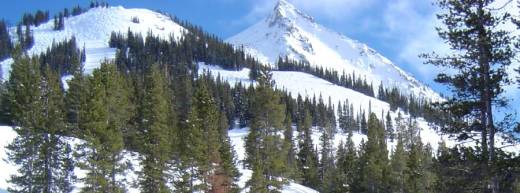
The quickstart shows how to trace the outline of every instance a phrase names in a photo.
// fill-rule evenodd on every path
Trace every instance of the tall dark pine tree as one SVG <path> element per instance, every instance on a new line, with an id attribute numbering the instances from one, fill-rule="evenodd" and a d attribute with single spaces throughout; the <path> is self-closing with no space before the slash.
<path id="1" fill-rule="evenodd" d="M 171 151 L 170 152 L 172 138 L 174 131 L 173 125 L 169 124 L 169 119 L 174 119 L 172 116 L 169 92 L 165 76 L 158 65 L 153 65 L 146 74 L 144 100 L 141 104 L 142 119 L 140 127 L 144 143 L 142 164 L 143 168 L 141 175 L 140 182 L 142 192 L 149 193 L 166 193 L 171 192 L 167 186 L 167 179 L 166 175 L 167 167 L 167 161 L 169 160 Z"/>
<path id="2" fill-rule="evenodd" d="M 4 20 L 0 20 L 0 60 L 2 60 L 8 57 L 13 47 L 6 22 Z"/>
<path id="3" fill-rule="evenodd" d="M 303 120 L 298 123 L 299 136 L 298 143 L 299 148 L 299 152 L 297 153 L 298 167 L 301 173 L 302 183 L 303 185 L 314 188 L 318 188 L 320 183 L 319 181 L 318 168 L 318 159 L 317 152 L 315 151 L 312 139 L 312 118 L 308 110 L 304 110 Z"/>
<path id="4" fill-rule="evenodd" d="M 354 192 L 354 188 L 356 181 L 357 169 L 356 166 L 358 159 L 354 142 L 352 140 L 353 133 L 349 133 L 346 143 L 343 146 L 343 143 L 339 145 L 337 153 L 337 168 L 338 172 L 334 179 L 334 183 L 336 187 L 333 192 L 338 192 L 336 193 L 345 192 Z"/>
<path id="5" fill-rule="evenodd" d="M 376 193 L 385 192 L 388 184 L 389 171 L 388 156 L 384 127 L 375 114 L 371 113 L 369 116 L 368 124 L 367 143 L 364 151 L 365 161 L 362 172 L 363 177 L 361 183 L 361 185 L 365 191 L 372 193 Z"/>
<path id="6" fill-rule="evenodd" d="M 251 131 L 247 138 L 246 146 L 248 163 L 253 171 L 253 177 L 247 182 L 252 192 L 279 192 L 283 183 L 280 179 L 286 168 L 286 163 L 284 159 L 283 142 L 279 134 L 283 130 L 284 112 L 284 107 L 277 92 L 273 88 L 272 73 L 263 67 L 260 71 L 260 75 L 257 79 L 259 84 L 257 88 L 252 107 Z"/>
<path id="7" fill-rule="evenodd" d="M 73 173 L 73 166 L 70 147 L 63 138 L 65 127 L 63 108 L 63 92 L 58 76 L 47 67 L 42 75 L 37 59 L 31 59 L 26 56 L 16 55 L 11 76 L 8 85 L 7 102 L 18 135 L 15 139 L 8 147 L 8 158 L 19 166 L 18 174 L 11 177 L 10 181 L 14 186 L 9 188 L 9 192 L 68 192 L 72 191 Z"/>
<path id="8" fill-rule="evenodd" d="M 124 192 L 125 188 L 118 177 L 127 169 L 126 164 L 122 162 L 124 145 L 122 130 L 127 127 L 133 111 L 133 105 L 130 103 L 128 83 L 124 78 L 117 70 L 115 65 L 110 63 L 102 63 L 100 68 L 95 70 L 92 76 L 88 77 L 88 86 L 86 108 L 82 110 L 84 115 L 80 121 L 81 130 L 85 132 L 84 136 L 85 144 L 81 146 L 78 150 L 81 156 L 80 167 L 86 171 L 85 177 L 81 179 L 85 185 L 81 191 L 84 192 L 97 192 L 101 193 L 108 192 Z"/>
<path id="9" fill-rule="evenodd" d="M 461 133 L 460 138 L 465 140 L 474 131 L 480 132 L 480 145 L 483 157 L 482 168 L 485 178 L 482 185 L 482 189 L 489 189 L 493 193 L 499 192 L 497 179 L 494 174 L 493 167 L 495 160 L 495 134 L 501 129 L 496 127 L 493 112 L 495 108 L 505 106 L 508 102 L 502 98 L 503 86 L 509 83 L 506 72 L 506 68 L 510 63 L 515 54 L 512 50 L 511 36 L 509 32 L 500 28 L 501 24 L 509 21 L 509 14 L 494 10 L 494 0 L 476 0 L 468 1 L 446 0 L 438 0 L 437 5 L 444 11 L 436 16 L 443 22 L 444 27 L 438 29 L 439 36 L 447 42 L 453 52 L 445 57 L 435 54 L 423 55 L 429 59 L 426 63 L 453 69 L 457 72 L 452 74 L 439 73 L 435 81 L 450 86 L 454 95 L 446 102 L 442 103 L 442 108 L 450 112 L 453 118 L 444 130 Z"/>

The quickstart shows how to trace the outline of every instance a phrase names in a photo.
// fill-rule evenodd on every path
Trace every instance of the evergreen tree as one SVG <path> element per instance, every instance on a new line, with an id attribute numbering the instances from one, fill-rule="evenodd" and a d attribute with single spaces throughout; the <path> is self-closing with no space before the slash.
<path id="1" fill-rule="evenodd" d="M 450 132 L 459 133 L 462 140 L 467 139 L 471 132 L 480 132 L 480 145 L 483 152 L 482 171 L 485 177 L 484 181 L 489 182 L 483 184 L 483 189 L 489 189 L 493 193 L 500 192 L 496 175 L 492 167 L 495 161 L 495 135 L 499 129 L 495 125 L 493 113 L 495 108 L 507 106 L 507 101 L 502 98 L 503 87 L 509 83 L 506 71 L 506 67 L 510 65 L 515 54 L 512 50 L 512 38 L 509 32 L 500 27 L 505 22 L 509 22 L 509 13 L 494 11 L 494 0 L 467 1 L 439 0 L 436 4 L 444 11 L 437 15 L 446 27 L 437 29 L 439 36 L 449 44 L 453 53 L 446 56 L 441 56 L 434 54 L 424 56 L 430 60 L 426 63 L 451 68 L 458 72 L 452 74 L 440 73 L 434 81 L 450 86 L 455 95 L 441 105 L 443 109 L 450 112 L 452 116 L 444 130 Z"/>
<path id="2" fill-rule="evenodd" d="M 167 165 L 171 152 L 171 145 L 172 135 L 174 128 L 169 123 L 169 119 L 172 119 L 170 109 L 168 86 L 165 79 L 164 73 L 161 72 L 158 65 L 153 65 L 147 74 L 145 84 L 145 95 L 142 104 L 143 120 L 141 127 L 144 140 L 143 149 L 143 160 L 141 160 L 143 168 L 140 180 L 140 185 L 142 192 L 151 193 L 165 193 L 170 192 L 167 186 L 167 179 L 166 175 Z"/>
<path id="3" fill-rule="evenodd" d="M 395 138 L 395 133 L 393 125 L 391 115 L 390 117 L 390 113 L 388 110 L 386 117 L 385 116 L 386 120 L 385 124 L 386 128 L 386 135 L 392 142 Z"/>
<path id="4" fill-rule="evenodd" d="M 407 165 L 407 153 L 405 149 L 403 140 L 400 134 L 397 137 L 397 144 L 391 158 L 391 164 L 390 162 L 392 180 L 390 190 L 391 188 L 391 192 L 398 193 L 404 193 L 406 189 L 407 190 L 405 186 L 407 178 L 406 177 L 405 172 Z"/>
<path id="5" fill-rule="evenodd" d="M 335 170 L 333 151 L 331 139 L 332 139 L 328 131 L 324 131 L 321 136 L 320 138 L 321 144 L 321 152 L 319 170 L 319 175 L 321 184 L 320 187 L 320 191 L 323 192 L 332 192 L 334 188 L 334 177 L 336 173 Z"/>
<path id="6" fill-rule="evenodd" d="M 292 141 L 294 140 L 293 133 L 292 120 L 291 115 L 287 112 L 285 121 L 284 140 L 283 149 L 285 153 L 287 170 L 286 168 L 286 176 L 291 178 L 292 179 L 296 179 L 299 175 L 297 169 L 296 156 L 295 143 Z"/>
<path id="7" fill-rule="evenodd" d="M 78 149 L 81 159 L 80 168 L 86 171 L 86 176 L 80 180 L 85 184 L 81 191 L 84 192 L 124 192 L 125 188 L 118 177 L 123 174 L 127 167 L 127 163 L 123 163 L 123 152 L 124 144 L 122 131 L 126 128 L 133 111 L 133 106 L 130 102 L 128 85 L 124 78 L 117 70 L 115 64 L 106 63 L 102 63 L 99 69 L 94 70 L 93 75 L 88 78 L 88 92 L 86 104 L 80 126 L 85 127 L 80 129 L 86 132 L 84 136 L 86 142 Z"/>
<path id="8" fill-rule="evenodd" d="M 12 143 L 7 147 L 9 160 L 19 165 L 18 174 L 11 177 L 10 183 L 16 185 L 7 189 L 11 192 L 71 192 L 74 178 L 70 147 L 62 137 L 65 131 L 64 116 L 62 109 L 63 93 L 60 82 L 56 74 L 46 67 L 43 77 L 36 59 L 16 54 L 12 72 L 8 84 L 7 103 L 18 135 Z"/>
<path id="9" fill-rule="evenodd" d="M 3 60 L 7 58 L 11 53 L 11 49 L 12 51 L 13 47 L 6 22 L 4 20 L 0 20 L 0 60 Z"/>
<path id="10" fill-rule="evenodd" d="M 220 139 L 219 141 L 221 145 L 220 148 L 220 156 L 222 160 L 222 168 L 220 173 L 219 173 L 221 181 L 219 185 L 222 191 L 228 193 L 239 193 L 239 188 L 236 182 L 241 175 L 236 167 L 237 164 L 236 159 L 236 153 L 233 149 L 228 134 L 229 124 L 228 126 L 228 121 L 224 113 L 220 113 L 219 126 L 220 124 Z"/>
<path id="11" fill-rule="evenodd" d="M 298 125 L 299 129 L 299 142 L 298 140 L 299 150 L 297 156 L 299 168 L 302 176 L 302 185 L 304 185 L 313 188 L 318 188 L 320 183 L 319 179 L 318 170 L 318 158 L 317 153 L 314 148 L 313 142 L 311 137 L 312 135 L 312 119 L 308 110 L 304 110 L 304 117 Z"/>
<path id="12" fill-rule="evenodd" d="M 364 155 L 366 160 L 366 165 L 363 171 L 363 181 L 361 181 L 361 185 L 366 192 L 375 193 L 383 192 L 387 191 L 388 179 L 389 175 L 388 158 L 387 146 L 386 146 L 384 126 L 382 124 L 377 118 L 375 114 L 371 113 L 368 122 L 368 126 L 367 143 L 365 149 Z"/>
<path id="13" fill-rule="evenodd" d="M 29 25 L 26 25 L 24 32 L 24 38 L 20 40 L 20 44 L 21 44 L 24 50 L 27 50 L 31 48 L 34 44 L 34 37 L 32 35 L 31 29 Z"/>
<path id="14" fill-rule="evenodd" d="M 278 134 L 283 128 L 283 122 L 285 118 L 284 107 L 278 94 L 273 88 L 272 74 L 267 68 L 262 68 L 258 80 L 258 85 L 252 107 L 251 133 L 248 136 L 247 150 L 248 163 L 253 170 L 253 177 L 247 182 L 252 192 L 279 192 L 284 182 L 279 179 L 284 173 L 286 166 L 283 154 L 283 140 Z M 257 144 L 251 144 L 255 142 Z"/>
<path id="15" fill-rule="evenodd" d="M 85 128 L 79 126 L 82 115 L 82 109 L 86 108 L 86 100 L 87 92 L 86 94 L 87 87 L 87 83 L 86 78 L 83 74 L 83 69 L 81 66 L 78 70 L 73 72 L 73 78 L 67 82 L 69 88 L 67 89 L 64 101 L 65 101 L 65 112 L 69 130 L 71 131 L 74 136 L 81 138 L 86 133 L 79 128 Z"/>
<path id="16" fill-rule="evenodd" d="M 341 193 L 348 193 L 354 191 L 356 172 L 357 168 L 356 163 L 358 160 L 356 152 L 355 144 L 352 140 L 352 133 L 349 133 L 345 144 L 341 143 L 338 148 L 337 153 L 337 173 L 334 179 L 335 189 L 330 192 Z"/>
<path id="17" fill-rule="evenodd" d="M 420 140 L 410 147 L 409 157 L 407 161 L 407 167 L 405 171 L 406 177 L 406 192 L 433 192 L 433 175 L 430 171 L 430 167 L 432 164 L 431 152 L 427 151 L 427 148 L 424 148 Z"/>

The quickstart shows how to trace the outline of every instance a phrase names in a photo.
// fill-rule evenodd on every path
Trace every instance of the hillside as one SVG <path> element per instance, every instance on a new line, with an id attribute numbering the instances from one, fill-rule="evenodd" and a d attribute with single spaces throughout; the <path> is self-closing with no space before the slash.
<path id="1" fill-rule="evenodd" d="M 65 18 L 65 26 L 63 30 L 54 30 L 54 24 L 52 20 L 37 27 L 32 26 L 31 28 L 34 38 L 34 46 L 28 52 L 30 55 L 39 54 L 46 51 L 50 45 L 69 39 L 74 36 L 80 49 L 84 47 L 86 52 L 86 61 L 84 65 L 85 72 L 90 73 L 94 69 L 98 67 L 101 61 L 114 58 L 116 50 L 109 47 L 108 43 L 112 32 L 121 32 L 126 33 L 129 29 L 133 32 L 144 34 L 151 32 L 155 35 L 168 39 L 172 35 L 178 40 L 186 30 L 167 16 L 147 9 L 129 9 L 120 7 L 106 7 L 93 8 L 85 13 L 73 17 Z M 10 69 L 11 59 L 0 62 L 2 74 L 0 78 L 7 80 Z M 15 37 L 15 26 L 11 30 L 11 37 Z M 131 21 L 134 17 L 139 19 L 138 23 Z"/>

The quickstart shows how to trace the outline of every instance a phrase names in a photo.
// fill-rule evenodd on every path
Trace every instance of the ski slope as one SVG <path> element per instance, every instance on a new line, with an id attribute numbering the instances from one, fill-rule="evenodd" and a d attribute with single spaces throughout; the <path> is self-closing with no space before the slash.
<path id="1" fill-rule="evenodd" d="M 84 47 L 86 52 L 85 72 L 90 73 L 99 66 L 104 59 L 115 59 L 116 49 L 109 48 L 109 40 L 112 32 L 120 32 L 125 34 L 128 30 L 145 35 L 149 32 L 157 36 L 167 39 L 173 35 L 175 39 L 179 39 L 186 31 L 183 27 L 171 20 L 168 16 L 146 9 L 129 9 L 120 6 L 116 7 L 107 7 L 92 8 L 86 12 L 77 16 L 73 16 L 65 19 L 65 25 L 64 29 L 59 31 L 53 30 L 54 22 L 52 19 L 48 22 L 37 27 L 31 26 L 34 38 L 34 46 L 28 52 L 29 55 L 39 54 L 47 50 L 53 42 L 60 42 L 69 39 L 74 36 L 80 49 Z M 1 78 L 7 80 L 9 75 L 12 59 L 7 59 L 0 62 L 2 73 Z M 15 28 L 10 28 L 11 37 L 16 37 L 15 32 Z M 131 22 L 134 17 L 139 19 L 138 23 Z"/>
<path id="2" fill-rule="evenodd" d="M 306 61 L 315 66 L 319 66 L 328 69 L 334 69 L 340 73 L 344 72 L 349 73 L 355 72 L 357 77 L 365 77 L 369 83 L 373 83 L 376 89 L 382 81 L 386 87 L 398 87 L 402 91 L 406 93 L 411 93 L 432 100 L 441 100 L 441 97 L 431 89 L 418 81 L 389 60 L 365 44 L 349 38 L 326 28 L 315 22 L 313 18 L 307 15 L 285 0 L 280 0 L 269 16 L 238 34 L 226 40 L 238 48 L 242 48 L 247 52 L 261 61 L 267 64 L 275 64 L 279 57 L 283 57 L 287 56 L 291 59 L 299 61 Z"/>

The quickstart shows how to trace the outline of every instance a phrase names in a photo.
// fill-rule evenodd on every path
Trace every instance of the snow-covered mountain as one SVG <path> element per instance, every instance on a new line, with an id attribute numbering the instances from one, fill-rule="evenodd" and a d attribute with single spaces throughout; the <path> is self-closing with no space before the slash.
<path id="1" fill-rule="evenodd" d="M 386 58 L 365 44 L 349 38 L 326 28 L 315 22 L 313 18 L 307 15 L 285 0 L 279 0 L 276 6 L 270 14 L 264 19 L 240 33 L 228 39 L 228 42 L 242 48 L 250 54 L 257 57 L 262 62 L 273 65 L 277 62 L 278 58 L 287 56 L 292 59 L 306 61 L 313 65 L 348 73 L 354 72 L 361 77 L 365 77 L 377 87 L 382 81 L 384 86 L 389 87 L 397 86 L 404 92 L 411 92 L 418 96 L 423 96 L 429 99 L 437 100 L 440 99 L 439 95 L 431 89 L 424 85 Z"/>
<path id="2" fill-rule="evenodd" d="M 34 46 L 27 52 L 31 55 L 38 54 L 45 51 L 54 42 L 60 42 L 69 39 L 73 36 L 76 38 L 77 44 L 80 48 L 84 46 L 86 53 L 85 71 L 88 73 L 99 66 L 100 62 L 106 59 L 114 59 L 116 50 L 109 47 L 108 43 L 112 32 L 121 32 L 126 33 L 129 29 L 133 32 L 144 34 L 151 32 L 156 35 L 165 38 L 169 38 L 171 34 L 176 38 L 180 38 L 186 30 L 166 15 L 146 9 L 129 9 L 120 7 L 106 7 L 92 8 L 86 12 L 77 16 L 66 18 L 64 30 L 54 31 L 54 23 L 52 20 L 37 27 L 31 26 L 34 38 Z M 10 71 L 11 58 L 0 63 L 2 74 L 0 78 L 7 79 Z M 11 37 L 16 37 L 15 32 L 15 27 L 10 29 L 11 33 Z M 137 18 L 140 22 L 133 22 L 131 18 Z"/>

